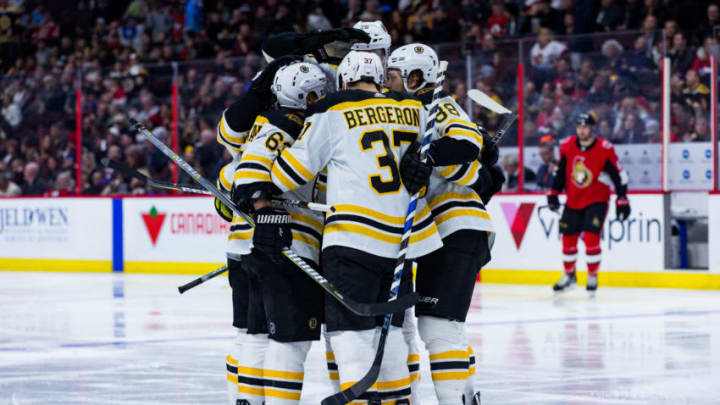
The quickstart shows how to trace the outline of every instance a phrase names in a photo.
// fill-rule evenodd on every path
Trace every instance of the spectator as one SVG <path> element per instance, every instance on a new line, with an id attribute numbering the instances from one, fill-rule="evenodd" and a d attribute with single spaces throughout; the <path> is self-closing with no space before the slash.
<path id="1" fill-rule="evenodd" d="M 503 186 L 503 191 L 512 192 L 517 192 L 519 185 L 518 173 L 519 161 L 517 155 L 513 153 L 503 156 L 502 163 L 502 167 L 507 180 Z M 524 168 L 524 178 L 525 190 L 531 190 L 535 188 L 536 176 L 534 172 L 528 168 Z"/>
<path id="2" fill-rule="evenodd" d="M 642 0 L 627 0 L 627 3 L 624 9 L 623 14 L 622 23 L 618 27 L 619 30 L 625 30 L 629 29 L 631 30 L 638 29 L 641 24 L 644 5 Z"/>
<path id="3" fill-rule="evenodd" d="M 508 32 L 512 33 L 514 22 L 511 15 L 506 11 L 504 0 L 493 0 L 492 5 L 492 13 L 488 21 L 488 32 L 495 37 L 501 37 L 506 36 Z"/>
<path id="4" fill-rule="evenodd" d="M 556 59 L 566 50 L 566 46 L 559 42 L 554 40 L 552 31 L 548 27 L 543 27 L 539 30 L 537 42 L 533 46 L 530 53 L 531 59 L 531 63 L 534 67 L 545 70 L 550 70 Z"/>
<path id="5" fill-rule="evenodd" d="M 21 111 L 17 104 L 13 102 L 13 98 L 9 92 L 5 92 L 2 97 L 2 116 L 5 122 L 10 128 L 12 130 L 16 129 L 20 124 L 22 117 Z M 2 125 L 3 129 L 5 129 L 5 125 Z"/>
<path id="6" fill-rule="evenodd" d="M 598 125 L 598 128 L 597 133 L 598 137 L 608 140 L 611 140 L 612 138 L 613 133 L 612 128 L 608 120 L 601 120 Z"/>
<path id="7" fill-rule="evenodd" d="M 332 25 L 328 19 L 323 13 L 322 9 L 319 6 L 312 11 L 308 14 L 306 24 L 308 31 L 324 31 L 332 29 Z"/>
<path id="8" fill-rule="evenodd" d="M 617 4 L 615 0 L 601 0 L 601 8 L 596 18 L 597 30 L 601 31 L 610 32 L 615 31 L 617 26 L 623 23 L 624 12 L 622 7 Z"/>
<path id="9" fill-rule="evenodd" d="M 444 8 L 439 6 L 434 12 L 430 38 L 432 43 L 441 43 L 455 41 L 459 39 L 459 26 L 456 21 L 451 21 L 448 17 Z"/>
<path id="10" fill-rule="evenodd" d="M 0 171 L 0 197 L 5 197 L 18 196 L 22 194 L 22 190 L 17 184 L 12 181 L 12 177 L 11 172 L 6 172 Z"/>
<path id="11" fill-rule="evenodd" d="M 704 76 L 711 73 L 710 62 L 711 51 L 711 47 L 717 45 L 717 39 L 713 36 L 706 37 L 702 47 L 698 48 L 695 59 L 692 66 L 692 70 L 693 70 Z"/>
<path id="12" fill-rule="evenodd" d="M 645 36 L 639 36 L 634 43 L 634 49 L 629 55 L 625 57 L 621 66 L 622 70 L 632 73 L 636 73 L 636 72 L 655 68 L 655 65 L 653 61 L 648 55 L 647 49 L 648 43 L 648 38 Z"/>
<path id="13" fill-rule="evenodd" d="M 203 0 L 187 0 L 187 4 L 185 10 L 185 29 L 188 31 L 193 31 L 198 32 L 202 30 L 202 20 Z"/>
<path id="14" fill-rule="evenodd" d="M 696 113 L 709 112 L 709 103 L 710 91 L 708 87 L 701 83 L 697 72 L 691 69 L 687 71 L 686 77 L 686 86 L 683 90 L 683 96 L 686 104 L 690 105 Z"/>
<path id="15" fill-rule="evenodd" d="M 553 33 L 562 34 L 564 31 L 564 17 L 563 13 L 555 9 L 550 6 L 550 0 L 530 0 L 525 3 L 530 7 L 526 12 L 521 15 L 520 32 L 526 34 L 536 33 L 539 35 L 542 27 L 549 28 Z"/>
<path id="16" fill-rule="evenodd" d="M 679 72 L 685 72 L 691 68 L 695 58 L 694 51 L 688 47 L 687 39 L 685 34 L 681 32 L 677 32 L 672 36 L 673 40 L 673 47 L 668 52 L 672 65 L 672 71 Z"/>
<path id="17" fill-rule="evenodd" d="M 707 12 L 705 21 L 702 22 L 696 31 L 695 43 L 698 44 L 705 40 L 709 37 L 714 37 L 716 29 L 720 28 L 720 7 L 716 3 L 712 3 L 707 6 Z"/>
<path id="18" fill-rule="evenodd" d="M 613 39 L 609 39 L 603 43 L 601 48 L 602 54 L 606 59 L 605 66 L 615 73 L 620 67 L 621 60 L 620 62 L 621 55 L 624 50 L 622 46 L 617 40 Z"/>
<path id="19" fill-rule="evenodd" d="M 551 142 L 543 142 L 539 148 L 539 154 L 543 163 L 539 166 L 537 174 L 537 190 L 542 191 L 547 190 L 551 187 L 554 176 L 554 173 L 557 167 L 554 150 L 554 144 Z"/>
<path id="20" fill-rule="evenodd" d="M 23 173 L 24 182 L 22 186 L 22 195 L 43 195 L 47 188 L 47 184 L 43 180 L 38 177 L 39 167 L 37 163 L 33 162 L 28 162 L 25 166 Z"/>
<path id="21" fill-rule="evenodd" d="M 640 119 L 633 112 L 624 116 L 620 130 L 614 134 L 610 140 L 614 144 L 646 143 L 648 140 L 645 136 L 644 128 Z"/>
<path id="22" fill-rule="evenodd" d="M 685 142 L 711 142 L 711 135 L 709 129 L 708 121 L 706 117 L 701 115 L 696 117 L 694 125 L 693 131 L 683 136 L 682 140 Z"/>
<path id="23" fill-rule="evenodd" d="M 74 187 L 74 182 L 70 171 L 64 171 L 59 173 L 55 182 L 53 189 L 46 192 L 44 196 L 57 197 L 70 196 L 75 194 Z"/>

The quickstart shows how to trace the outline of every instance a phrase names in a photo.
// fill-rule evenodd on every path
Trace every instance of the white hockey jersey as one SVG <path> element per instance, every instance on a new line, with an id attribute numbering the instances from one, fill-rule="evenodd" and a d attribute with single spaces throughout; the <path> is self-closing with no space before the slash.
<path id="1" fill-rule="evenodd" d="M 493 232 L 491 218 L 478 195 L 469 186 L 476 182 L 478 178 L 478 171 L 481 167 L 480 161 L 476 160 L 471 163 L 435 168 L 425 197 L 428 202 L 441 237 L 444 238 L 461 229 L 470 229 Z M 438 101 L 438 112 L 435 124 L 436 128 L 434 139 L 447 136 L 459 140 L 473 142 L 481 151 L 483 146 L 483 138 L 476 125 L 452 97 L 442 92 Z M 418 97 L 428 109 L 432 99 L 432 89 L 427 89 L 419 92 Z"/>
<path id="2" fill-rule="evenodd" d="M 279 154 L 287 147 L 291 146 L 301 132 L 303 121 L 301 117 L 295 113 L 281 110 L 273 110 L 262 113 L 258 116 L 247 138 L 241 159 L 234 173 L 233 182 L 236 187 L 259 182 L 271 182 L 271 169 Z M 318 263 L 323 229 L 323 215 L 315 211 L 290 206 L 287 210 L 292 218 L 291 224 L 293 240 L 291 248 L 300 256 Z M 235 251 L 244 254 L 249 254 L 252 247 L 253 230 L 240 218 L 234 218 L 231 229 L 230 239 Z M 298 188 L 284 193 L 278 198 L 306 201 L 314 201 L 313 194 L 314 181 L 310 181 Z"/>
<path id="3" fill-rule="evenodd" d="M 243 152 L 249 131 L 239 132 L 232 130 L 225 119 L 225 110 L 217 127 L 217 141 L 226 148 L 231 155 L 233 160 L 221 168 L 218 178 L 217 184 L 218 188 L 228 194 L 231 192 L 235 169 L 239 163 Z M 241 230 L 249 230 L 252 228 L 240 217 L 233 215 L 233 219 L 230 227 L 231 233 L 228 237 L 228 242 L 226 252 L 229 256 L 243 255 L 246 249 L 245 242 L 239 242 L 231 238 L 233 232 L 241 232 Z"/>
<path id="4" fill-rule="evenodd" d="M 323 247 L 342 246 L 360 250 L 381 257 L 393 258 L 397 256 L 410 196 L 402 184 L 398 165 L 401 157 L 411 143 L 421 138 L 420 129 L 425 127 L 425 118 L 420 101 L 395 94 L 389 95 L 358 90 L 351 90 L 333 93 L 309 107 L 302 134 L 292 147 L 284 149 L 272 167 L 272 181 L 284 191 L 296 189 L 312 181 L 317 173 L 327 166 L 327 203 L 335 208 L 335 212 L 327 213 L 323 237 Z M 430 211 L 424 200 L 419 199 L 408 254 L 410 258 L 425 255 L 439 248 L 442 244 Z"/>

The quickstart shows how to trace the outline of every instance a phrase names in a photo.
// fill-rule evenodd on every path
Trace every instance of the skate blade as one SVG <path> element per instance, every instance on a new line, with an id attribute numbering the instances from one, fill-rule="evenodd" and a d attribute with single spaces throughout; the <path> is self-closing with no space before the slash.
<path id="1" fill-rule="evenodd" d="M 563 289 L 559 290 L 553 290 L 555 294 L 556 295 L 560 295 L 573 290 L 577 288 L 577 284 L 571 284 L 571 285 Z"/>

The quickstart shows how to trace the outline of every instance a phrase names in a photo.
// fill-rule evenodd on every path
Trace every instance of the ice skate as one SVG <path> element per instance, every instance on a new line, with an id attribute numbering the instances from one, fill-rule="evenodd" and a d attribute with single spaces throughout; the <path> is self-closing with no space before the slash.
<path id="1" fill-rule="evenodd" d="M 480 392 L 476 392 L 472 399 L 472 405 L 480 405 L 481 403 L 481 394 Z"/>
<path id="2" fill-rule="evenodd" d="M 598 287 L 598 280 L 597 275 L 588 275 L 586 287 L 586 289 L 590 297 L 594 297 L 597 289 Z"/>
<path id="3" fill-rule="evenodd" d="M 564 274 L 562 278 L 553 286 L 553 290 L 557 293 L 567 291 L 575 287 L 577 283 L 576 274 L 575 272 L 568 274 Z"/>

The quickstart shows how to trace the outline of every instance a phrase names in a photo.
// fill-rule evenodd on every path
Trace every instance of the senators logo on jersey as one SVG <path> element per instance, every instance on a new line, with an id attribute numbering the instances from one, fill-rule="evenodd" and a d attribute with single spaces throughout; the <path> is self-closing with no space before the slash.
<path id="1" fill-rule="evenodd" d="M 571 177 L 577 186 L 581 188 L 585 188 L 591 184 L 593 180 L 593 175 L 591 171 L 587 168 L 584 162 L 585 158 L 581 156 L 575 156 L 572 166 L 572 173 Z"/>

